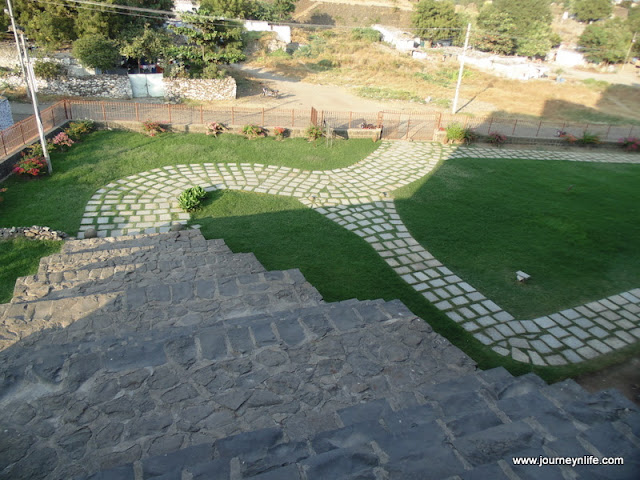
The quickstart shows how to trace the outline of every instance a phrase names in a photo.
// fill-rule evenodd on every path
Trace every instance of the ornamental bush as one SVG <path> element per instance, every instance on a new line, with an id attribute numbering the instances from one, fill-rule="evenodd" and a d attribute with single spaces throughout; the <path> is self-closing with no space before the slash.
<path id="1" fill-rule="evenodd" d="M 325 134 L 321 127 L 315 125 L 311 125 L 306 129 L 305 134 L 306 137 L 309 141 L 313 141 L 325 136 Z"/>
<path id="2" fill-rule="evenodd" d="M 68 128 L 64 131 L 74 142 L 78 142 L 81 138 L 83 136 L 91 132 L 95 129 L 95 123 L 91 120 L 82 120 L 75 122 L 70 122 Z"/>
<path id="3" fill-rule="evenodd" d="M 634 152 L 640 151 L 640 139 L 633 137 L 627 137 L 619 139 L 618 143 L 621 147 L 627 151 Z"/>
<path id="4" fill-rule="evenodd" d="M 206 192 L 203 188 L 198 186 L 189 188 L 182 192 L 178 199 L 178 203 L 180 208 L 188 212 L 196 210 L 201 207 L 201 202 L 206 196 Z"/>
<path id="5" fill-rule="evenodd" d="M 71 147 L 75 142 L 70 138 L 66 132 L 60 132 L 53 138 L 51 142 L 54 149 L 58 150 L 63 151 L 67 148 Z"/>
<path id="6" fill-rule="evenodd" d="M 275 139 L 279 141 L 283 140 L 288 133 L 288 130 L 284 127 L 275 127 L 274 129 Z"/>
<path id="7" fill-rule="evenodd" d="M 221 123 L 216 122 L 212 122 L 207 125 L 207 130 L 206 134 L 212 136 L 217 137 L 218 134 L 228 130 L 226 126 Z"/>
<path id="8" fill-rule="evenodd" d="M 152 137 L 158 135 L 156 134 L 162 133 L 167 131 L 166 127 L 158 122 L 154 122 L 150 120 L 143 121 L 143 128 L 147 135 Z"/>
<path id="9" fill-rule="evenodd" d="M 499 133 L 497 132 L 490 132 L 488 138 L 489 136 L 489 143 L 490 143 L 496 146 L 500 146 L 504 144 L 507 140 L 507 136 Z"/>
<path id="10" fill-rule="evenodd" d="M 260 126 L 254 125 L 245 125 L 242 130 L 242 133 L 246 135 L 250 139 L 254 139 L 260 137 L 266 137 L 266 132 L 264 128 Z"/>
<path id="11" fill-rule="evenodd" d="M 47 173 L 47 164 L 45 158 L 41 156 L 28 156 L 20 160 L 13 169 L 13 172 L 21 176 L 32 177 L 36 177 L 44 175 Z"/>

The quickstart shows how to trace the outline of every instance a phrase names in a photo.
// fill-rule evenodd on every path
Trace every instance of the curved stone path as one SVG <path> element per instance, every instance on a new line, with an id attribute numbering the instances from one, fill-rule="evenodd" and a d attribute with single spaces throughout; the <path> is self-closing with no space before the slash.
<path id="1" fill-rule="evenodd" d="M 450 158 L 501 158 L 623 163 L 640 163 L 638 155 L 581 151 L 541 151 L 467 147 L 458 148 L 434 143 L 383 142 L 381 146 L 364 160 L 349 167 L 328 171 L 310 171 L 258 164 L 206 164 L 167 166 L 118 180 L 97 191 L 88 203 L 82 222 L 79 237 L 89 228 L 97 228 L 99 236 L 118 236 L 126 234 L 167 232 L 173 223 L 186 223 L 190 216 L 178 208 L 176 198 L 184 189 L 199 185 L 210 191 L 223 188 L 263 193 L 291 196 L 366 240 L 405 281 L 454 321 L 473 334 L 475 338 L 496 352 L 522 362 L 553 366 L 579 362 L 636 343 L 640 338 L 640 288 L 534 319 L 516 319 L 437 260 L 412 237 L 396 211 L 394 202 L 389 198 L 391 192 L 429 174 L 440 161 Z"/>

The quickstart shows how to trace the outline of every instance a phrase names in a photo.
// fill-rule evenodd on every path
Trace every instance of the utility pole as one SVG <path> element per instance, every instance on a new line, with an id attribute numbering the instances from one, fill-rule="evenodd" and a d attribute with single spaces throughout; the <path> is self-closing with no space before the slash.
<path id="1" fill-rule="evenodd" d="M 52 175 L 52 166 L 48 150 L 42 122 L 38 105 L 36 90 L 36 80 L 32 65 L 29 59 L 28 50 L 23 32 L 21 30 L 20 35 L 21 42 L 20 46 L 25 59 L 26 79 L 31 95 L 32 102 L 41 145 L 43 151 L 43 155 L 46 161 L 49 175 Z"/>
<path id="2" fill-rule="evenodd" d="M 457 110 L 457 106 L 458 102 L 460 88 L 463 74 L 465 58 L 470 36 L 471 27 L 471 23 L 468 23 L 466 35 L 462 57 L 460 63 L 460 67 L 456 89 L 454 99 L 452 110 L 452 114 L 455 114 Z"/>
<path id="3" fill-rule="evenodd" d="M 623 70 L 624 70 L 629 60 L 630 55 L 634 44 L 636 41 L 637 32 L 635 32 L 633 36 L 627 53 L 625 57 L 624 63 L 622 69 Z"/>
<path id="4" fill-rule="evenodd" d="M 18 54 L 19 62 L 21 69 L 24 81 L 26 82 L 26 78 L 27 78 L 25 66 L 21 52 L 16 25 L 13 13 L 11 1 L 7 0 L 7 6 L 12 28 L 16 45 L 17 50 L 18 48 Z M 27 87 L 27 93 L 30 97 L 30 92 Z"/>

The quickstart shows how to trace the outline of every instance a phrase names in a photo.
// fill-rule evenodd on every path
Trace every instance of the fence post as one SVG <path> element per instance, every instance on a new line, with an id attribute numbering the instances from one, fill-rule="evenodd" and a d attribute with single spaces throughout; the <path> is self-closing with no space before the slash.
<path id="1" fill-rule="evenodd" d="M 204 106 L 200 105 L 200 123 L 203 124 L 204 124 L 203 113 L 203 107 Z"/>
<path id="2" fill-rule="evenodd" d="M 438 130 L 439 131 L 441 127 L 442 115 L 440 112 L 438 114 L 436 130 Z"/>
<path id="3" fill-rule="evenodd" d="M 137 121 L 139 122 L 140 121 L 139 114 L 139 105 L 136 101 L 136 103 L 134 103 L 135 108 L 136 120 Z"/>
<path id="4" fill-rule="evenodd" d="M 7 155 L 7 150 L 4 138 L 4 130 L 0 130 L 0 140 L 2 141 L 3 151 L 4 149 L 4 154 Z"/>
<path id="5" fill-rule="evenodd" d="M 410 125 L 410 117 L 409 117 L 407 122 L 407 126 L 406 139 L 410 138 L 409 137 Z"/>
<path id="6" fill-rule="evenodd" d="M 490 134 L 491 132 L 491 126 L 493 122 L 494 117 L 490 117 L 490 120 L 487 132 L 487 134 Z"/>
<path id="7" fill-rule="evenodd" d="M 168 104 L 168 117 L 170 125 L 172 123 L 171 108 L 171 104 Z"/>
<path id="8" fill-rule="evenodd" d="M 631 137 L 632 135 L 632 133 L 634 126 L 631 126 L 629 132 L 628 137 Z"/>
<path id="9" fill-rule="evenodd" d="M 352 111 L 349 111 L 349 119 L 348 128 L 351 129 L 352 117 Z"/>
<path id="10" fill-rule="evenodd" d="M 379 111 L 378 114 L 378 128 L 382 128 L 383 124 L 383 111 Z"/>
<path id="11" fill-rule="evenodd" d="M 605 138 L 605 142 L 606 141 L 608 140 L 610 131 L 612 127 L 612 125 L 609 125 L 608 128 Z"/>
<path id="12" fill-rule="evenodd" d="M 53 125 L 52 123 L 52 127 L 53 129 L 56 125 L 55 118 L 55 108 L 51 108 L 52 119 Z"/>
<path id="13" fill-rule="evenodd" d="M 20 131 L 22 136 L 23 144 L 26 144 L 26 142 L 24 134 L 23 127 L 22 123 L 18 124 L 20 125 Z"/>
<path id="14" fill-rule="evenodd" d="M 105 105 L 104 102 L 101 102 L 101 106 L 103 115 L 103 119 L 106 123 L 107 120 L 106 115 Z"/>
<path id="15" fill-rule="evenodd" d="M 73 118 L 72 110 L 72 106 L 70 101 L 65 100 L 65 108 L 68 104 L 68 114 L 67 119 L 72 120 Z"/>
<path id="16" fill-rule="evenodd" d="M 463 127 L 464 128 L 466 129 L 468 124 L 469 117 L 467 116 L 465 116 L 465 119 Z"/>
<path id="17" fill-rule="evenodd" d="M 323 125 L 324 125 L 324 110 L 322 110 L 321 113 L 321 119 L 320 124 Z"/>
<path id="18" fill-rule="evenodd" d="M 235 118 L 234 111 L 234 107 L 231 107 L 231 120 L 232 118 L 231 124 L 234 125 L 235 125 Z"/>
<path id="19" fill-rule="evenodd" d="M 291 111 L 291 123 L 292 129 L 295 125 L 295 111 L 293 108 Z"/>
<path id="20" fill-rule="evenodd" d="M 262 108 L 261 117 L 261 125 L 264 126 L 264 107 Z"/>
<path id="21" fill-rule="evenodd" d="M 517 118 L 514 122 L 514 126 L 512 131 L 512 135 L 514 135 L 517 127 L 517 123 L 518 121 Z"/>
<path id="22" fill-rule="evenodd" d="M 542 121 L 540 121 L 539 124 L 536 134 L 536 138 L 538 138 L 540 129 L 541 127 Z"/>
<path id="23" fill-rule="evenodd" d="M 67 102 L 65 101 L 63 101 L 63 105 L 65 114 L 65 119 L 67 119 L 68 120 L 69 118 L 67 110 Z"/>

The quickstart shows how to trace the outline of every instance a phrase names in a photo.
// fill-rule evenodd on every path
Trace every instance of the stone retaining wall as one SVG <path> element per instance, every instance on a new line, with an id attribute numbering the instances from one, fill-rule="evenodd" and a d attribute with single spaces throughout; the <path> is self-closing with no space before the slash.
<path id="1" fill-rule="evenodd" d="M 164 78 L 163 82 L 165 90 L 165 98 L 172 101 L 184 98 L 195 100 L 221 100 L 236 99 L 237 86 L 234 78 L 228 76 L 222 79 L 176 79 Z"/>
<path id="2" fill-rule="evenodd" d="M 65 232 L 52 230 L 48 227 L 38 226 L 33 226 L 29 227 L 20 227 L 0 228 L 0 239 L 8 239 L 22 237 L 30 238 L 36 240 L 50 240 L 59 241 L 68 238 L 68 236 Z"/>
<path id="3" fill-rule="evenodd" d="M 127 76 L 102 74 L 104 75 L 74 77 L 76 76 L 67 76 L 49 80 L 38 78 L 36 80 L 37 86 L 39 93 L 57 95 L 89 97 L 122 98 L 132 98 L 132 91 L 130 82 Z M 26 86 L 21 76 L 17 75 L 10 75 L 0 79 L 8 86 L 13 88 Z"/>

